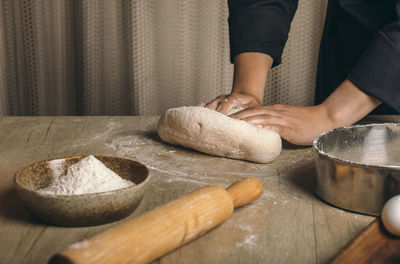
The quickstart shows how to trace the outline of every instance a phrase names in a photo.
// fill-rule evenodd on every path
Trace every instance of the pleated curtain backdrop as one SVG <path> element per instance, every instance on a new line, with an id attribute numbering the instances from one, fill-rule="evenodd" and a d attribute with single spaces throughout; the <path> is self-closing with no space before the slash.
<path id="1" fill-rule="evenodd" d="M 195 105 L 213 98 L 222 93 L 228 93 L 231 89 L 233 68 L 229 61 L 228 10 L 226 0 L 0 0 L 0 115 L 158 115 L 168 108 L 184 105 Z M 264 103 L 286 103 L 309 106 L 313 101 L 316 65 L 327 0 L 300 0 L 288 42 L 283 55 L 283 64 L 273 69 L 268 80 Z"/>

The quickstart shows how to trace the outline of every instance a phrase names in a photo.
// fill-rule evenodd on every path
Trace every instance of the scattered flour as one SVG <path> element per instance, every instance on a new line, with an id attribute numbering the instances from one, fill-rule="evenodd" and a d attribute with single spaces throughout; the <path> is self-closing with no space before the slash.
<path id="1" fill-rule="evenodd" d="M 236 247 L 241 247 L 246 245 L 247 246 L 253 246 L 257 245 L 256 241 L 257 237 L 257 235 L 253 234 L 248 234 L 250 235 L 246 236 L 244 240 L 239 242 L 236 242 Z"/>
<path id="2" fill-rule="evenodd" d="M 108 168 L 100 161 L 91 155 L 65 169 L 65 160 L 57 160 L 49 164 L 49 166 L 52 171 L 54 177 L 54 181 L 50 186 L 38 190 L 39 192 L 48 194 L 67 195 L 73 195 L 102 192 L 114 190 L 134 185 L 134 183 L 124 179 Z"/>

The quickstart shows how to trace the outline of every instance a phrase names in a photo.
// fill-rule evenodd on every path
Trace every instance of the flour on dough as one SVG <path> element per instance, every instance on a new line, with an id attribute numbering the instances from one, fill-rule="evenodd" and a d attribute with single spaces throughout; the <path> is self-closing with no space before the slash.
<path id="1" fill-rule="evenodd" d="M 276 132 L 263 128 L 256 127 L 244 121 L 231 118 L 225 115 L 207 108 L 195 106 L 168 109 L 160 119 L 157 126 L 158 133 L 162 140 L 171 144 L 175 144 L 194 149 L 198 151 L 214 155 L 238 159 L 247 160 L 260 163 L 267 163 L 272 161 L 280 154 L 281 148 L 281 138 Z"/>

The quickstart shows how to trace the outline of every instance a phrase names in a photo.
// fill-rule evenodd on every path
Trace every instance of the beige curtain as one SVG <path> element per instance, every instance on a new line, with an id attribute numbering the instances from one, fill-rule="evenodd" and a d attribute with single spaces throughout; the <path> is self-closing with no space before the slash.
<path id="1" fill-rule="evenodd" d="M 232 80 L 232 66 L 229 61 L 229 46 L 227 20 L 228 12 L 226 0 L 0 0 L 0 115 L 158 115 L 167 108 L 184 105 L 195 105 L 230 91 Z M 283 63 L 272 71 L 266 89 L 265 104 L 284 103 L 308 105 L 313 103 L 316 62 L 327 0 L 300 0 L 298 10 L 293 22 L 289 40 L 284 52 Z"/>

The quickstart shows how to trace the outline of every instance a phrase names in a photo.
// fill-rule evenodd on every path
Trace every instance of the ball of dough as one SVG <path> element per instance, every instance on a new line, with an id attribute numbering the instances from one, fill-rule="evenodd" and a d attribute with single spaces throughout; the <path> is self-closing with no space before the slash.
<path id="1" fill-rule="evenodd" d="M 231 118 L 225 115 L 207 108 L 195 106 L 168 109 L 160 119 L 157 126 L 158 133 L 162 140 L 169 143 L 184 146 L 195 150 L 213 155 L 245 160 L 261 163 L 267 163 L 272 161 L 280 154 L 282 141 L 278 133 L 271 130 L 256 127 L 244 121 Z"/>
<path id="2" fill-rule="evenodd" d="M 400 236 L 400 195 L 396 195 L 386 202 L 385 206 L 383 208 L 381 216 L 384 227 L 391 233 L 396 236 Z"/>

